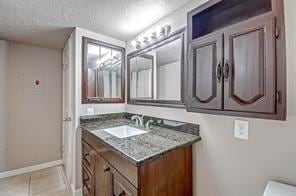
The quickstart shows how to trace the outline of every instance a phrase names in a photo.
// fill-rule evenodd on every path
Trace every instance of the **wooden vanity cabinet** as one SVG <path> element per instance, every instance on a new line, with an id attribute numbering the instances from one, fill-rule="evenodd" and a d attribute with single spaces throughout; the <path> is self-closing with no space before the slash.
<path id="1" fill-rule="evenodd" d="M 286 120 L 286 93 L 285 36 L 283 16 L 283 0 L 258 0 L 254 1 L 248 0 L 243 1 L 239 0 L 213 0 L 208 3 L 188 13 L 188 24 L 189 28 L 188 33 L 188 85 L 187 110 L 193 112 L 208 113 L 249 117 L 282 120 Z"/>
<path id="2" fill-rule="evenodd" d="M 82 173 L 83 195 L 86 196 L 181 196 L 192 196 L 192 146 L 186 146 L 166 153 L 153 160 L 143 164 L 136 166 L 128 161 L 119 154 L 115 153 L 111 147 L 105 145 L 97 138 L 87 131 L 83 129 L 82 134 Z M 89 166 L 86 166 L 84 159 L 86 155 L 84 152 L 89 151 L 89 145 L 91 148 L 91 161 Z"/>

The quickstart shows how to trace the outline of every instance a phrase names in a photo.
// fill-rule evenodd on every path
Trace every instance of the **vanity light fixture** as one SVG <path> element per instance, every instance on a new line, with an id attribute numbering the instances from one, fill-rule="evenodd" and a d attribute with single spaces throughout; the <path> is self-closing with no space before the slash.
<path id="1" fill-rule="evenodd" d="M 150 38 L 152 39 L 150 40 L 154 40 L 153 41 L 157 39 L 157 33 L 156 32 L 152 32 Z"/>
<path id="2" fill-rule="evenodd" d="M 140 37 L 136 40 L 133 40 L 131 43 L 131 45 L 137 49 L 139 49 L 146 45 L 147 45 L 157 40 L 158 39 L 165 37 L 169 35 L 171 31 L 171 27 L 170 25 L 166 25 L 162 27 L 159 27 L 161 26 L 156 27 L 154 31 L 149 35 L 145 35 L 144 37 Z"/>
<path id="3" fill-rule="evenodd" d="M 140 49 L 141 47 L 141 42 L 139 41 L 133 40 L 131 43 L 131 45 L 137 49 Z"/>
<path id="4" fill-rule="evenodd" d="M 146 44 L 150 43 L 149 42 L 149 37 L 146 37 L 146 35 L 143 39 L 143 43 Z"/>

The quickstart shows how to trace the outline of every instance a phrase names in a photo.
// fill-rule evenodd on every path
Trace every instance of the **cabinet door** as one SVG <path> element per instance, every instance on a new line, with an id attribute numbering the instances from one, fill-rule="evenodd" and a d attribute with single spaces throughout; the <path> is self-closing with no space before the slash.
<path id="1" fill-rule="evenodd" d="M 83 196 L 94 196 L 94 188 L 93 177 L 89 170 L 83 165 L 82 168 L 82 188 Z"/>
<path id="2" fill-rule="evenodd" d="M 95 185 L 94 190 L 95 196 L 110 196 L 110 167 L 106 161 L 96 152 L 93 153 L 94 159 L 94 187 Z"/>
<path id="3" fill-rule="evenodd" d="M 82 164 L 88 168 L 90 172 L 91 171 L 93 170 L 92 165 L 93 167 L 92 162 L 92 149 L 90 145 L 86 142 L 83 139 L 82 142 Z"/>
<path id="4" fill-rule="evenodd" d="M 224 108 L 225 110 L 261 113 L 275 113 L 275 85 L 276 81 L 275 74 L 275 27 L 274 18 L 269 15 L 264 15 L 234 26 L 228 29 L 225 33 L 225 55 L 224 70 Z"/>
<path id="5" fill-rule="evenodd" d="M 137 196 L 137 189 L 120 174 L 115 170 L 112 167 L 110 173 L 110 178 L 111 194 L 109 195 L 114 196 Z"/>
<path id="6" fill-rule="evenodd" d="M 222 33 L 217 35 L 209 35 L 203 38 L 201 38 L 193 42 L 189 46 L 190 51 L 189 60 L 189 86 L 188 109 L 192 108 L 201 109 L 211 109 L 218 110 L 222 109 L 222 75 L 223 57 L 222 59 L 223 52 L 222 43 L 223 37 Z"/>

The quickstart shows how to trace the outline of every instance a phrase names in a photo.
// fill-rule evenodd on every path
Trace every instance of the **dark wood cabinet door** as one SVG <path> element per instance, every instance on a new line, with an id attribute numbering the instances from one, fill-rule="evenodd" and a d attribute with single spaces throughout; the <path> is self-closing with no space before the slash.
<path id="1" fill-rule="evenodd" d="M 111 168 L 110 174 L 110 178 L 111 194 L 109 195 L 114 196 L 137 196 L 137 189 L 128 181 L 120 174 L 115 170 L 116 169 Z"/>
<path id="2" fill-rule="evenodd" d="M 82 162 L 84 165 L 85 166 L 90 170 L 88 171 L 92 171 L 93 170 L 92 166 L 93 168 L 92 157 L 92 149 L 90 145 L 86 142 L 82 140 Z"/>
<path id="3" fill-rule="evenodd" d="M 201 38 L 193 42 L 189 46 L 190 51 L 189 54 L 189 86 L 188 109 L 207 109 L 218 110 L 222 109 L 222 86 L 223 80 L 222 76 L 223 58 L 222 59 L 223 51 L 223 42 L 222 44 L 223 37 L 222 33 L 215 35 L 209 35 L 203 38 Z"/>
<path id="4" fill-rule="evenodd" d="M 110 196 L 110 167 L 106 161 L 96 152 L 95 151 L 93 155 L 94 163 L 94 186 L 95 186 L 94 190 L 95 196 Z"/>
<path id="5" fill-rule="evenodd" d="M 93 177 L 90 171 L 83 165 L 82 166 L 82 188 L 83 196 L 94 196 L 94 184 Z"/>
<path id="6" fill-rule="evenodd" d="M 276 68 L 275 63 L 275 21 L 273 17 L 269 15 L 264 15 L 239 24 L 227 29 L 224 35 L 225 36 L 224 63 L 224 109 L 230 111 L 236 111 L 260 113 L 272 114 L 275 113 L 275 89 L 276 80 L 275 75 Z"/>

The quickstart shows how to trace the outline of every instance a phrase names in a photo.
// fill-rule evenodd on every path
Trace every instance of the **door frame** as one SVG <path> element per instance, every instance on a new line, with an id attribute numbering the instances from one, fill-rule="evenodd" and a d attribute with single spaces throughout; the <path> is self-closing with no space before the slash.
<path id="1" fill-rule="evenodd" d="M 74 85 L 73 81 L 74 73 L 74 38 L 73 34 L 71 34 L 62 52 L 63 62 L 62 68 L 63 78 L 62 85 L 63 83 L 62 112 L 63 117 L 62 122 L 62 157 L 66 179 L 68 184 L 70 184 L 72 179 L 72 172 L 74 168 L 73 161 L 73 148 L 72 150 L 73 143 L 74 113 L 74 108 L 72 108 L 74 101 L 73 94 L 74 96 Z M 67 102 L 67 106 L 69 111 L 67 116 L 65 116 L 65 102 Z M 68 90 L 69 91 L 65 92 L 66 85 L 65 87 L 65 82 L 69 83 L 68 84 Z M 65 76 L 66 73 L 69 76 L 66 78 Z M 66 93 L 69 95 L 65 96 L 65 94 Z M 67 51 L 68 55 L 65 55 Z M 67 134 L 64 132 L 67 131 Z M 67 79 L 68 81 L 64 80 Z"/>

